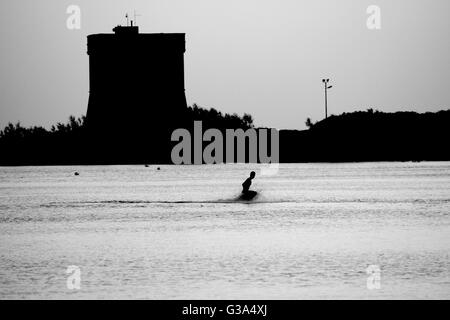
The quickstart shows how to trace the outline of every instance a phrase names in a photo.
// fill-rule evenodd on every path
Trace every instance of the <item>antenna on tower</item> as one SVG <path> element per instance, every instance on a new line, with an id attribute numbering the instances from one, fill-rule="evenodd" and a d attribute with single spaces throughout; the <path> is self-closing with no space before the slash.
<path id="1" fill-rule="evenodd" d="M 134 11 L 134 22 L 137 27 L 137 21 L 136 17 L 138 16 L 142 16 L 138 14 L 137 14 L 135 10 Z"/>

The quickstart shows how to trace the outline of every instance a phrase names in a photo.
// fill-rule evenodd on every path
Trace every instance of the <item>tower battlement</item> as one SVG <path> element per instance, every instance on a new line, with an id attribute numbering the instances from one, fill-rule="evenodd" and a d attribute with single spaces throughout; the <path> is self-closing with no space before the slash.
<path id="1" fill-rule="evenodd" d="M 119 25 L 114 28 L 113 27 L 113 32 L 117 35 L 126 35 L 135 34 L 139 34 L 139 27 L 137 26 L 133 26 L 133 21 L 131 26 L 123 26 Z"/>

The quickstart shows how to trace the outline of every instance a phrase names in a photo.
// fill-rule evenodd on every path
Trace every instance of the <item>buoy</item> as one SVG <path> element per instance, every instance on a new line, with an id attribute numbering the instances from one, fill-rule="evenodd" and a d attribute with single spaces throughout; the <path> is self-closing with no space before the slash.
<path id="1" fill-rule="evenodd" d="M 74 173 L 75 176 L 79 176 L 79 173 L 77 172 Z"/>

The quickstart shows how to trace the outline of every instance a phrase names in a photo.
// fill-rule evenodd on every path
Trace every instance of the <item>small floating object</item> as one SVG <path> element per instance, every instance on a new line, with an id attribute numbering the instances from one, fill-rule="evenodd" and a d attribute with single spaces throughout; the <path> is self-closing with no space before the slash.
<path id="1" fill-rule="evenodd" d="M 149 167 L 149 165 L 147 164 L 145 164 L 145 167 Z"/>
<path id="2" fill-rule="evenodd" d="M 79 176 L 79 172 L 75 172 L 74 174 L 75 176 Z"/>
<path id="3" fill-rule="evenodd" d="M 157 167 L 157 170 L 160 170 L 160 167 Z"/>

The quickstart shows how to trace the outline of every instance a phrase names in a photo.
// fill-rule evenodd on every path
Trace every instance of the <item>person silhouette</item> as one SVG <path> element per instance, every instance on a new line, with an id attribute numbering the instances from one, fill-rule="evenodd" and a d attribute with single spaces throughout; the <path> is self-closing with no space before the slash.
<path id="1" fill-rule="evenodd" d="M 255 191 L 250 190 L 250 187 L 252 183 L 252 181 L 255 177 L 256 174 L 253 170 L 250 174 L 249 178 L 246 179 L 242 184 L 243 190 L 242 188 L 242 193 L 241 198 L 249 200 L 256 196 L 257 192 Z"/>

